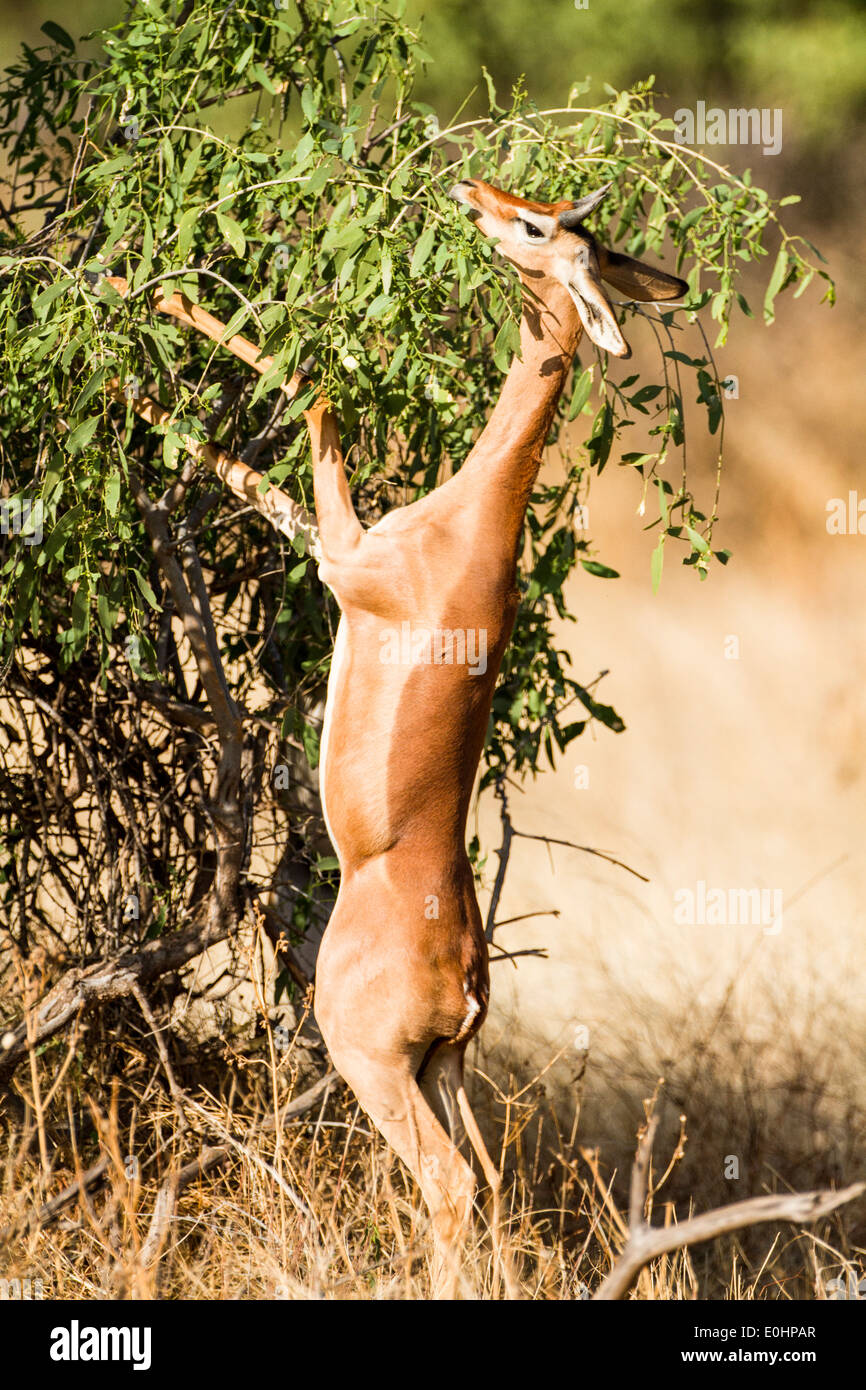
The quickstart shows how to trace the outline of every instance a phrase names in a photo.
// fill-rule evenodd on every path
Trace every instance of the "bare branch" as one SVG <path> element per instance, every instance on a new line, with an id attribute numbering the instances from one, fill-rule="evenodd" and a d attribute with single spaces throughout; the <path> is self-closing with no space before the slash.
<path id="1" fill-rule="evenodd" d="M 212 732 L 215 726 L 214 716 L 209 712 L 194 705 L 174 700 L 149 682 L 142 682 L 129 685 L 135 696 L 156 708 L 171 722 L 200 733 Z"/>
<path id="2" fill-rule="evenodd" d="M 155 1263 L 161 1253 L 178 1198 L 187 1186 L 198 1178 L 224 1165 L 230 1157 L 230 1151 L 227 1145 L 205 1147 L 199 1156 L 177 1171 L 171 1173 L 159 1188 L 148 1232 L 139 1254 L 140 1263 L 145 1269 Z"/>
<path id="3" fill-rule="evenodd" d="M 624 1249 L 606 1278 L 593 1295 L 594 1300 L 606 1301 L 620 1299 L 625 1295 L 642 1269 L 655 1258 L 674 1250 L 708 1241 L 730 1232 L 765 1222 L 786 1221 L 802 1224 L 814 1222 L 866 1192 L 866 1182 L 858 1182 L 838 1191 L 828 1190 L 789 1194 L 772 1194 L 748 1199 L 695 1216 L 678 1225 L 660 1228 L 650 1225 L 643 1219 L 653 1142 L 660 1117 L 653 1111 L 641 1135 L 632 1175 L 628 1237 Z"/>
<path id="4" fill-rule="evenodd" d="M 233 924 L 210 916 L 206 922 L 157 940 L 149 941 L 138 950 L 120 952 L 104 961 L 66 972 L 30 1015 L 32 1031 L 29 1040 L 25 1018 L 7 1030 L 0 1042 L 0 1084 L 4 1083 L 32 1048 L 58 1033 L 80 1012 L 107 1001 L 124 997 L 132 993 L 134 985 L 143 985 L 184 965 L 208 948 L 229 935 Z"/>
<path id="5" fill-rule="evenodd" d="M 514 837 L 527 839 L 542 842 L 548 845 L 557 845 L 576 849 L 580 851 L 602 859 L 606 862 L 623 869 L 645 883 L 650 882 L 649 878 L 642 874 L 614 856 L 597 849 L 566 840 L 548 836 L 519 831 L 513 831 Z"/>
<path id="6" fill-rule="evenodd" d="M 644 1225 L 645 1206 L 649 1181 L 649 1171 L 653 1145 L 661 1114 L 654 1112 L 648 1120 L 640 1138 L 635 1162 L 632 1170 L 630 1194 L 629 1225 L 631 1233 L 640 1233 Z"/>
<path id="7" fill-rule="evenodd" d="M 281 534 L 291 540 L 298 534 L 304 535 L 311 554 L 318 555 L 318 531 L 310 514 L 281 489 L 271 484 L 264 485 L 263 475 L 247 465 L 212 441 L 205 443 L 182 433 L 179 437 L 184 448 L 193 458 L 207 466 L 239 500 L 257 511 Z M 173 414 L 151 397 L 142 395 L 129 401 L 136 414 L 153 426 L 167 424 Z M 119 381 L 115 379 L 106 387 L 115 398 L 126 403 L 126 397 Z M 159 508 L 164 515 L 170 510 L 175 494 L 170 488 L 165 495 L 165 506 Z"/>
<path id="8" fill-rule="evenodd" d="M 497 854 L 499 863 L 487 915 L 485 926 L 485 938 L 488 943 L 492 943 L 495 926 L 495 917 L 503 889 L 511 850 L 511 844 L 515 834 L 508 807 L 507 795 L 503 779 L 497 779 L 495 793 L 500 802 L 500 816 L 502 828 L 502 842 Z"/>

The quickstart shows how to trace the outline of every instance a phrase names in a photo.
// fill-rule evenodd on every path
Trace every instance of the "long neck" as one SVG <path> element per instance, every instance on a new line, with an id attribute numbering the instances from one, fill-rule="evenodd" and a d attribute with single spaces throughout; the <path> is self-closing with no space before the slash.
<path id="1" fill-rule="evenodd" d="M 551 427 L 558 402 L 583 329 L 573 301 L 565 288 L 548 277 L 534 281 L 523 277 L 523 301 L 520 331 L 520 356 L 513 359 L 498 401 L 459 474 L 488 491 L 502 489 L 510 523 L 509 530 L 522 528 L 526 506 L 540 466 L 543 447 Z"/>

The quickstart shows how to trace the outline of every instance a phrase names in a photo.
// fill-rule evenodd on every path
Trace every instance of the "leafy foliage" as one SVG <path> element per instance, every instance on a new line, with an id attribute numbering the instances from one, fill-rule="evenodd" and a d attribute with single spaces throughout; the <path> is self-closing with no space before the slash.
<path id="1" fill-rule="evenodd" d="M 699 314 L 707 310 L 723 343 L 735 308 L 752 312 L 737 285 L 742 267 L 767 255 L 766 235 L 780 241 L 763 307 L 770 322 L 776 294 L 822 275 L 812 247 L 780 226 L 778 207 L 764 190 L 674 142 L 672 122 L 655 109 L 652 78 L 588 108 L 577 84 L 562 108 L 541 112 L 520 85 L 501 103 L 488 77 L 489 115 L 440 126 L 436 113 L 412 96 L 425 49 L 396 6 L 340 0 L 322 6 L 137 0 L 125 21 L 100 35 L 100 59 L 78 58 L 74 41 L 56 23 L 44 26 L 48 45 L 21 53 L 0 93 L 8 174 L 0 239 L 0 313 L 7 373 L 1 401 L 4 491 L 42 501 L 45 544 L 8 536 L 1 570 L 4 656 L 36 649 L 63 671 L 96 657 L 101 674 L 123 662 L 140 681 L 170 683 L 163 641 L 166 595 L 131 494 L 131 467 L 155 496 L 177 477 L 182 434 L 214 435 L 236 453 L 257 437 L 259 467 L 306 505 L 311 503 L 311 469 L 298 403 L 280 413 L 279 380 L 311 353 L 340 412 L 359 510 L 368 523 L 394 504 L 422 494 L 465 458 L 517 345 L 517 281 L 446 197 L 455 177 L 480 176 L 544 201 L 615 185 L 596 222 L 601 237 L 636 256 L 671 257 L 691 285 L 686 311 L 630 309 L 659 362 L 654 381 L 627 375 L 583 349 L 553 431 L 586 415 L 589 435 L 558 484 L 540 484 L 532 502 L 520 579 L 523 601 L 491 718 L 485 776 L 536 769 L 595 719 L 621 730 L 621 718 L 566 673 L 567 655 L 553 647 L 552 622 L 569 616 L 563 589 L 575 566 L 598 578 L 615 578 L 575 520 L 593 472 L 602 473 L 630 428 L 648 429 L 649 447 L 620 454 L 654 511 L 653 584 L 660 583 L 665 546 L 680 543 L 702 578 L 711 564 L 718 497 L 699 508 L 686 479 L 685 405 L 693 392 L 721 449 L 724 397 Z M 214 595 L 222 595 L 219 629 L 242 696 L 264 679 L 284 733 L 318 756 L 313 706 L 325 679 L 335 614 L 302 550 L 281 558 L 266 587 L 257 581 L 263 525 L 229 507 L 198 522 L 196 543 Z M 276 363 L 262 378 L 242 375 L 217 347 L 148 311 L 148 293 L 178 289 L 257 341 Z M 115 404 L 107 387 L 113 378 L 158 396 L 173 414 L 162 438 Z M 212 481 L 204 477 L 189 489 L 178 517 L 193 516 Z M 104 279 L 106 271 L 128 277 L 131 293 L 122 300 Z"/>

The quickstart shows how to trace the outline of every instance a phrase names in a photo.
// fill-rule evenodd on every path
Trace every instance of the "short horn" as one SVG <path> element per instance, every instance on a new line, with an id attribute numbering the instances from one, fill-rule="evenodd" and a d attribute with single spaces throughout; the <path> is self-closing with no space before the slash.
<path id="1" fill-rule="evenodd" d="M 568 230 L 575 230 L 585 217 L 595 210 L 606 197 L 612 186 L 610 182 L 599 189 L 574 202 L 571 208 L 564 211 L 559 215 L 559 222 L 562 227 Z"/>

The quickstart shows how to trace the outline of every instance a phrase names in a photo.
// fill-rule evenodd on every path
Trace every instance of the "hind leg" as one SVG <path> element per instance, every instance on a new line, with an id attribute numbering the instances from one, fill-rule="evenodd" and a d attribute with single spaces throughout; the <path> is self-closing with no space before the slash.
<path id="1" fill-rule="evenodd" d="M 416 1179 L 430 1213 L 434 1247 L 433 1284 L 435 1297 L 456 1297 L 462 1251 L 471 1218 L 476 1182 L 471 1168 L 439 1122 L 416 1081 L 407 1058 L 399 1055 L 392 1064 L 358 1054 L 333 1058 L 338 1069 L 351 1088 L 364 1111 Z"/>
<path id="2" fill-rule="evenodd" d="M 451 1046 L 445 1044 L 433 1054 L 420 1080 L 420 1085 L 431 1106 L 447 1126 L 454 1145 L 461 1145 L 467 1137 L 477 1158 L 491 1193 L 491 1216 L 490 1225 L 497 1279 L 501 1273 L 508 1299 L 521 1297 L 507 1241 L 503 1235 L 501 1208 L 501 1176 L 490 1156 L 466 1094 L 464 1082 L 464 1065 L 465 1045 Z"/>

